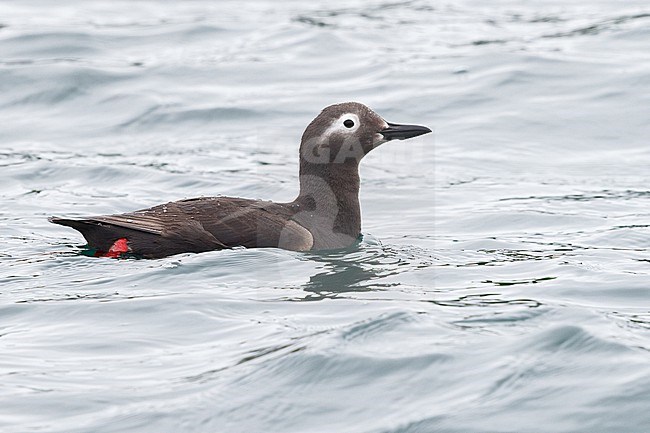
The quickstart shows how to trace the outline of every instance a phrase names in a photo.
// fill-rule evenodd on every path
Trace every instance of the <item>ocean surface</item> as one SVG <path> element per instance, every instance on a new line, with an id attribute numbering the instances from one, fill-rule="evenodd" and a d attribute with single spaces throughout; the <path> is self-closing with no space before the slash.
<path id="1" fill-rule="evenodd" d="M 69 1 L 3 0 L 0 4 L 0 429 L 3 433 L 154 432 L 310 432 L 399 433 L 456 432 L 650 432 L 650 6 L 647 1 L 312 1 Z M 322 253 L 238 249 L 149 260 L 93 258 L 82 255 L 83 238 L 73 230 L 46 222 L 49 215 L 72 217 L 130 211 L 177 199 L 216 194 L 287 201 L 297 194 L 297 149 L 304 127 L 327 105 L 345 101 L 363 101 L 390 122 L 425 124 L 435 133 L 382 146 L 362 162 L 363 241 L 347 250 Z"/>

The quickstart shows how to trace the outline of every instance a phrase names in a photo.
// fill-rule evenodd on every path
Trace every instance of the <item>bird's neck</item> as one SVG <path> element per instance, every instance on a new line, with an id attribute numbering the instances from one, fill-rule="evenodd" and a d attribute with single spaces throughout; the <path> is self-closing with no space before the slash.
<path id="1" fill-rule="evenodd" d="M 300 210 L 294 219 L 311 231 L 314 236 L 315 247 L 323 249 L 328 248 L 341 248 L 351 245 L 357 238 L 361 231 L 361 217 L 359 201 L 359 188 L 360 182 L 357 163 L 344 164 L 314 164 L 301 161 L 300 172 L 300 192 L 294 203 L 299 205 Z"/>

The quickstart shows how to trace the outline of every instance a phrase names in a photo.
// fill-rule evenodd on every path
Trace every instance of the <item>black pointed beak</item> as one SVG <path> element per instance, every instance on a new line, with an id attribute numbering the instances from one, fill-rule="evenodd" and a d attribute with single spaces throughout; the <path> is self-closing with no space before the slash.
<path id="1" fill-rule="evenodd" d="M 380 134 L 382 134 L 386 140 L 390 140 L 397 139 L 401 140 L 411 138 L 432 132 L 431 129 L 424 126 L 416 125 L 406 125 L 390 123 L 388 121 L 388 127 L 380 131 Z"/>

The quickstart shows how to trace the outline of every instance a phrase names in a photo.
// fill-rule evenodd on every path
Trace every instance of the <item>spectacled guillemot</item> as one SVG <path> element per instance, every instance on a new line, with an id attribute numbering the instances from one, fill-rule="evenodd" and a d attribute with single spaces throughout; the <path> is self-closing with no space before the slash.
<path id="1" fill-rule="evenodd" d="M 128 253 L 147 258 L 159 258 L 185 252 L 202 252 L 240 246 L 251 248 L 258 247 L 276 247 L 298 251 L 336 249 L 352 245 L 361 233 L 358 165 L 363 156 L 386 141 L 411 138 L 431 132 L 426 126 L 390 124 L 362 103 L 349 102 L 328 106 L 309 124 L 302 136 L 300 148 L 299 196 L 293 202 L 283 203 L 228 197 L 205 197 L 181 200 L 130 213 L 90 217 L 83 219 L 48 218 L 50 222 L 71 227 L 82 233 L 90 247 L 98 251 L 97 255 L 115 257 Z"/>

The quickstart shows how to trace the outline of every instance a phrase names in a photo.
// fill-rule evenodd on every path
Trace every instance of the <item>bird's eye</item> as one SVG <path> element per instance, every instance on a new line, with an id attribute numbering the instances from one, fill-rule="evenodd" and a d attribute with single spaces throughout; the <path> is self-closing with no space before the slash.
<path id="1" fill-rule="evenodd" d="M 346 128 L 352 128 L 354 125 L 354 121 L 350 119 L 346 119 L 343 123 Z"/>

